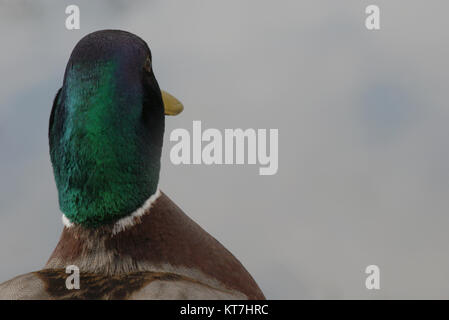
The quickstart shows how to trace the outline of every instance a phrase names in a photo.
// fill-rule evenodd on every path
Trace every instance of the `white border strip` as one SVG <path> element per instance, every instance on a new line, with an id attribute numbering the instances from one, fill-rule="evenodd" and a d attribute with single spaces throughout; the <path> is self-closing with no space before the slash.
<path id="1" fill-rule="evenodd" d="M 64 213 L 62 216 L 62 221 L 64 226 L 68 228 L 70 228 L 74 226 L 74 222 L 73 224 L 65 215 Z"/>
<path id="2" fill-rule="evenodd" d="M 135 211 L 129 215 L 117 221 L 114 225 L 112 230 L 112 234 L 114 235 L 119 233 L 136 224 L 139 221 L 136 218 L 140 217 L 146 213 L 151 207 L 155 202 L 161 194 L 158 188 L 157 191 L 147 199 L 143 205 Z M 63 214 L 62 217 L 62 221 L 65 227 L 70 228 L 76 225 L 72 222 Z"/>

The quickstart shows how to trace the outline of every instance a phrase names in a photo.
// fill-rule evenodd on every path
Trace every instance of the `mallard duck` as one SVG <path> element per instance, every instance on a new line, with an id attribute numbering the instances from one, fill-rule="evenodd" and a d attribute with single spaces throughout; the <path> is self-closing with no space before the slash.
<path id="1" fill-rule="evenodd" d="M 152 67 L 152 59 L 149 47 L 142 39 L 132 33 L 116 30 L 104 30 L 89 34 L 80 40 L 73 50 L 66 68 L 63 83 L 54 100 L 49 123 L 49 137 L 50 153 L 64 226 L 59 242 L 42 270 L 18 276 L 0 285 L 0 298 L 5 299 L 264 299 L 264 295 L 252 277 L 242 265 L 229 251 L 191 219 L 158 188 L 165 121 L 165 115 L 176 115 L 183 110 L 182 104 L 173 96 L 159 89 Z M 67 287 L 67 266 L 75 266 L 80 270 L 79 289 Z"/>

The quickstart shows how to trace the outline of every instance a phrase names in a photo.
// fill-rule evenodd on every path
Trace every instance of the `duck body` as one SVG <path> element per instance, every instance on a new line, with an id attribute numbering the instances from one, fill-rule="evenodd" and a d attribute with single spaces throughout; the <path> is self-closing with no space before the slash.
<path id="1" fill-rule="evenodd" d="M 254 280 L 242 265 L 229 251 L 191 219 L 162 192 L 150 208 L 142 216 L 134 217 L 131 225 L 117 232 L 117 224 L 91 229 L 75 225 L 64 228 L 59 242 L 43 270 L 19 276 L 0 285 L 0 299 L 264 299 L 264 296 Z M 68 265 L 74 265 L 80 268 L 80 289 L 67 290 L 66 280 L 69 275 L 64 271 Z"/>
<path id="2" fill-rule="evenodd" d="M 66 68 L 63 85 L 55 97 L 50 117 L 49 134 L 50 156 L 65 226 L 60 239 L 44 269 L 19 276 L 0 285 L 0 299 L 265 299 L 263 294 L 252 277 L 235 257 L 216 240 L 193 221 L 163 193 L 158 189 L 165 116 L 180 113 L 182 105 L 173 97 L 161 92 L 152 69 L 151 53 L 145 41 L 130 33 L 117 30 L 105 30 L 86 35 L 74 48 Z M 66 283 L 68 266 L 76 266 L 80 272 L 80 289 L 69 289 Z"/>

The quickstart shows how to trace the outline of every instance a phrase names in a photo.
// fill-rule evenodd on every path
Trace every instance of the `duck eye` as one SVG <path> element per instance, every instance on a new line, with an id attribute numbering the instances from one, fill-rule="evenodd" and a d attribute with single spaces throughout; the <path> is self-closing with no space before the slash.
<path id="1" fill-rule="evenodd" d="M 150 73 L 151 71 L 151 61 L 149 57 L 147 57 L 145 62 L 144 67 L 145 71 Z"/>

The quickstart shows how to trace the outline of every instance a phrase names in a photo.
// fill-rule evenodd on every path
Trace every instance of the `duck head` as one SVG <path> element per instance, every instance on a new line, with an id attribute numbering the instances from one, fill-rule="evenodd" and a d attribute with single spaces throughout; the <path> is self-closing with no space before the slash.
<path id="1" fill-rule="evenodd" d="M 140 38 L 128 32 L 115 30 L 105 30 L 92 33 L 81 39 L 72 52 L 65 71 L 63 85 L 55 97 L 50 118 L 49 133 L 50 155 L 59 197 L 60 209 L 71 222 L 88 227 L 94 227 L 111 223 L 130 214 L 143 205 L 146 200 L 157 191 L 164 131 L 165 115 L 175 115 L 183 110 L 182 104 L 175 98 L 167 93 L 161 91 L 153 73 L 151 52 L 147 44 Z"/>

